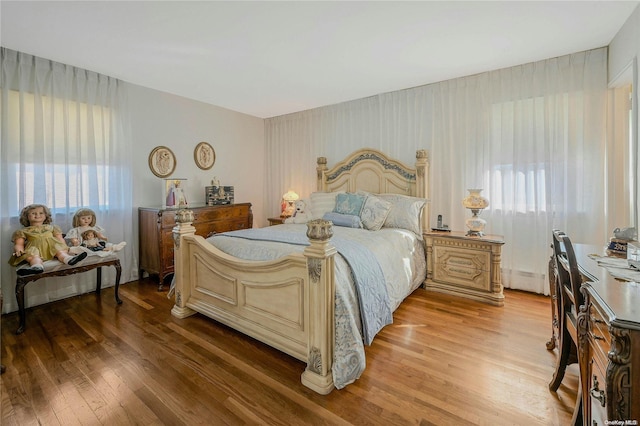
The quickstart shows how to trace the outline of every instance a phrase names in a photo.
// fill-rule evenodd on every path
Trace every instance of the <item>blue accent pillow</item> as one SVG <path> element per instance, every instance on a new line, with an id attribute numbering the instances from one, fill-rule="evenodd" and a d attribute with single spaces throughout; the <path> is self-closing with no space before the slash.
<path id="1" fill-rule="evenodd" d="M 336 226 L 340 226 L 354 228 L 362 228 L 362 223 L 360 217 L 354 215 L 337 213 L 333 212 L 329 212 L 324 214 L 323 219 L 330 221 Z"/>
<path id="2" fill-rule="evenodd" d="M 364 203 L 366 199 L 366 196 L 358 194 L 350 193 L 339 193 L 336 198 L 336 202 L 335 207 L 333 211 L 336 213 L 359 216 L 362 210 Z"/>

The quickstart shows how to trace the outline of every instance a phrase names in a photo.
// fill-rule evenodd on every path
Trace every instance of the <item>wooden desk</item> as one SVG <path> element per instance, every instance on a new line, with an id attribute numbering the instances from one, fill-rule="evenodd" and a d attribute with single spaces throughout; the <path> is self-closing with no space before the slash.
<path id="1" fill-rule="evenodd" d="M 605 251 L 602 247 L 575 244 L 574 247 L 580 270 L 586 281 L 581 288 L 585 298 L 585 304 L 581 307 L 578 319 L 579 349 L 580 355 L 583 413 L 585 425 L 605 425 L 606 421 L 621 420 L 623 424 L 638 424 L 632 422 L 640 420 L 640 283 L 619 281 L 611 276 L 604 267 L 600 267 L 588 254 L 601 254 Z"/>

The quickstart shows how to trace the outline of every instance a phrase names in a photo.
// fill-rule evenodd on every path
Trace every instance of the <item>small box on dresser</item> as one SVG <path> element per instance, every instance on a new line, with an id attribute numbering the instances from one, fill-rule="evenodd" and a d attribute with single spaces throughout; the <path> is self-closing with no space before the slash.
<path id="1" fill-rule="evenodd" d="M 473 236 L 468 236 L 463 232 L 446 232 L 436 231 L 424 233 L 427 261 L 427 278 L 424 284 L 425 289 L 459 296 L 492 304 L 498 306 L 504 306 L 504 297 L 501 279 L 501 249 L 504 242 L 503 238 L 497 235 Z"/>
<path id="2" fill-rule="evenodd" d="M 175 222 L 175 214 L 180 209 L 172 208 L 139 207 L 139 277 L 145 271 L 149 274 L 157 274 L 159 278 L 159 290 L 163 289 L 164 279 L 174 272 L 174 245 L 172 233 Z M 196 229 L 196 235 L 207 237 L 215 233 L 251 228 L 253 224 L 253 216 L 250 203 L 207 206 L 189 206 L 185 208 L 193 211 L 194 215 L 193 225 Z"/>

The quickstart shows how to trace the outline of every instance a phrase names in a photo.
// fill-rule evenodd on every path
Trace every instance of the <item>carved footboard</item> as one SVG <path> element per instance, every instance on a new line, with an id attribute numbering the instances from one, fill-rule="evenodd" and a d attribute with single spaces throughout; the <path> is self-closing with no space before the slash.
<path id="1" fill-rule="evenodd" d="M 175 249 L 175 304 L 171 313 L 178 318 L 184 318 L 197 312 L 207 316 L 308 363 L 301 380 L 304 385 L 321 394 L 328 394 L 334 388 L 331 372 L 334 338 L 334 256 L 337 250 L 329 243 L 332 233 L 330 222 L 319 220 L 309 222 L 307 234 L 311 244 L 301 253 L 294 254 L 272 261 L 245 261 L 226 254 L 196 235 L 192 225 L 193 213 L 189 210 L 180 210 L 176 215 L 177 226 L 173 229 Z"/>

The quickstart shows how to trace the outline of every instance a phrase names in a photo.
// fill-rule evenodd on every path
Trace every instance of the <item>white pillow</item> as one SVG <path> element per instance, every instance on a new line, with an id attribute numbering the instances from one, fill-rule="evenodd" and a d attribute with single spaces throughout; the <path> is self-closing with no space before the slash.
<path id="1" fill-rule="evenodd" d="M 369 230 L 376 231 L 382 227 L 392 207 L 391 202 L 370 194 L 368 195 L 361 211 L 360 215 L 364 228 Z"/>
<path id="2" fill-rule="evenodd" d="M 421 219 L 422 210 L 427 201 L 426 199 L 396 194 L 379 194 L 378 197 L 391 203 L 392 206 L 386 218 L 383 226 L 390 228 L 399 228 L 408 230 L 413 232 L 420 237 L 422 236 Z"/>
<path id="3" fill-rule="evenodd" d="M 311 212 L 311 219 L 319 219 L 323 218 L 324 214 L 333 211 L 335 207 L 336 203 L 336 197 L 339 192 L 313 192 L 310 196 L 311 204 L 310 208 Z"/>

